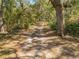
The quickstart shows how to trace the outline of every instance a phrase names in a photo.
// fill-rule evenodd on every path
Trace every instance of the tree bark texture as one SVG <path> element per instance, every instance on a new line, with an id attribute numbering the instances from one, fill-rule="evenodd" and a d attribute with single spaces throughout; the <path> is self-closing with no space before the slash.
<path id="1" fill-rule="evenodd" d="M 64 25 L 63 12 L 63 8 L 61 3 L 60 0 L 50 0 L 52 4 L 56 11 L 57 24 L 57 34 L 60 36 L 64 36 Z"/>

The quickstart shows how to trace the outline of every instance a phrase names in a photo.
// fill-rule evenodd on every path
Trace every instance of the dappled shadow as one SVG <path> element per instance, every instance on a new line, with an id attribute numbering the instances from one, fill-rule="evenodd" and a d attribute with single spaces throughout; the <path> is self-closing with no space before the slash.
<path id="1" fill-rule="evenodd" d="M 71 57 L 75 59 L 76 58 L 75 51 L 76 51 L 75 48 L 73 46 L 74 43 L 72 45 L 70 41 L 67 41 L 67 40 L 65 41 L 65 40 L 63 40 L 59 37 L 52 39 L 46 40 L 45 42 L 42 42 L 41 40 L 33 40 L 33 42 L 32 43 L 23 42 L 23 43 L 19 44 L 20 47 L 19 49 L 23 50 L 21 52 L 23 52 L 26 56 L 22 56 L 22 57 L 17 56 L 21 59 L 24 59 L 25 58 L 26 59 L 27 58 L 27 59 L 30 59 L 30 58 L 36 58 L 37 57 L 41 59 L 42 56 L 44 56 L 44 58 L 43 59 L 48 59 L 48 57 L 46 57 L 46 54 L 49 53 L 50 56 L 52 51 L 52 56 L 54 57 L 52 59 L 55 57 L 55 59 L 63 59 L 64 57 L 67 57 L 66 59 L 70 58 Z M 30 54 L 32 54 L 33 56 L 30 56 Z M 20 51 L 18 52 L 18 55 Z M 10 58 L 7 58 L 7 59 L 10 59 Z M 31 53 L 29 54 L 29 53 Z M 33 54 L 33 53 L 35 53 Z M 40 54 L 40 53 L 42 53 Z M 43 54 L 41 55 L 41 54 Z M 53 55 L 53 54 L 55 54 Z M 16 58 L 15 59 L 16 59 Z"/>
<path id="2" fill-rule="evenodd" d="M 77 37 L 72 36 L 68 35 L 66 35 L 61 39 L 66 40 L 79 43 L 79 38 Z"/>
<path id="3" fill-rule="evenodd" d="M 3 38 L 5 36 L 5 38 L 11 39 L 9 42 L 9 43 L 13 41 L 14 40 L 18 40 L 18 42 L 16 42 L 16 45 L 14 41 L 13 44 L 15 44 L 13 47 L 12 45 L 9 47 L 7 48 L 11 48 L 14 49 L 12 53 L 16 54 L 15 55 L 15 57 L 16 58 L 12 58 L 10 57 L 11 58 L 6 58 L 4 59 L 18 59 L 19 58 L 22 59 L 38 59 L 36 58 L 41 59 L 63 59 L 65 58 L 63 57 L 67 57 L 64 59 L 70 59 L 71 57 L 71 59 L 74 58 L 74 59 L 78 58 L 79 59 L 79 57 L 76 56 L 79 56 L 79 53 L 76 53 L 79 48 L 78 49 L 79 43 L 78 45 L 79 41 L 74 40 L 76 39 L 74 36 L 74 38 L 70 36 L 68 36 L 70 37 L 66 36 L 62 38 L 56 35 L 55 31 L 53 31 L 49 28 L 47 27 L 45 28 L 44 26 L 42 27 L 38 25 L 39 26 L 36 26 L 33 30 L 33 27 L 30 27 L 32 28 L 28 30 L 31 32 L 26 31 L 28 32 L 25 31 L 21 32 L 20 31 L 17 35 L 17 31 L 16 34 L 13 34 L 9 33 L 11 34 L 1 36 Z M 29 36 L 32 40 L 32 42 L 30 43 L 28 42 L 28 38 Z M 21 42 L 20 38 L 21 40 L 21 37 L 23 42 Z M 5 47 L 7 44 L 6 42 Z M 17 51 L 14 50 L 18 49 L 17 50 Z M 16 57 L 16 56 L 19 57 L 17 58 Z M 35 38 L 36 37 L 38 38 Z"/>
<path id="4" fill-rule="evenodd" d="M 18 58 L 14 58 L 13 56 L 13 58 L 11 57 L 12 58 L 4 58 L 7 59 L 16 59 Z"/>

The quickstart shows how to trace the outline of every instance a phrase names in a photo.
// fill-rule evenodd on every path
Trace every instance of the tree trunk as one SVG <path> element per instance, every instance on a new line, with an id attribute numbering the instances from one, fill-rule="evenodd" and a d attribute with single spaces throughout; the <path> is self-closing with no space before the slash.
<path id="1" fill-rule="evenodd" d="M 0 32 L 1 32 L 3 21 L 2 22 L 3 14 L 3 1 L 1 1 L 1 5 L 0 12 Z"/>
<path id="2" fill-rule="evenodd" d="M 63 18 L 62 9 L 61 7 L 57 7 L 56 10 L 57 23 L 57 31 L 58 35 L 63 36 L 64 34 L 64 22 Z"/>
<path id="3" fill-rule="evenodd" d="M 3 0 L 1 0 L 1 4 L 0 15 L 0 32 L 4 32 L 3 20 Z"/>
<path id="4" fill-rule="evenodd" d="M 64 23 L 63 14 L 63 10 L 62 5 L 60 1 L 61 0 L 51 0 L 51 2 L 54 7 L 56 11 L 57 23 L 57 34 L 60 36 L 64 36 Z"/>

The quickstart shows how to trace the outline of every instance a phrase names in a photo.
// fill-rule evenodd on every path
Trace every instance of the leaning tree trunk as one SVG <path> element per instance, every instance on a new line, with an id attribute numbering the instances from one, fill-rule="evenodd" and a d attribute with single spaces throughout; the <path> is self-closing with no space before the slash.
<path id="1" fill-rule="evenodd" d="M 60 1 L 61 0 L 50 0 L 56 11 L 57 23 L 57 33 L 59 36 L 63 36 L 64 34 L 64 23 L 63 14 L 63 10 L 62 5 Z"/>
<path id="2" fill-rule="evenodd" d="M 4 23 L 4 15 L 3 17 L 4 10 L 4 6 L 5 0 L 1 0 L 0 2 L 1 2 L 0 8 L 1 6 L 0 11 L 0 33 L 7 33 L 6 29 L 6 25 Z"/>
<path id="3" fill-rule="evenodd" d="M 0 32 L 4 32 L 3 20 L 3 0 L 1 0 L 1 4 L 0 15 Z"/>

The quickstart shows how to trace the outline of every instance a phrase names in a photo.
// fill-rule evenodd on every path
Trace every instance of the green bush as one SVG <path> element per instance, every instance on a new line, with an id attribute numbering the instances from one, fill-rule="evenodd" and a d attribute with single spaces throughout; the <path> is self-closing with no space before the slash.
<path id="1" fill-rule="evenodd" d="M 49 21 L 49 25 L 52 30 L 56 30 L 57 25 L 56 27 L 56 21 L 52 20 L 53 21 Z"/>
<path id="2" fill-rule="evenodd" d="M 65 28 L 67 33 L 74 35 L 79 36 L 79 23 L 70 23 L 66 24 L 66 27 Z"/>
<path id="3" fill-rule="evenodd" d="M 77 22 L 75 23 L 67 23 L 65 24 L 65 28 L 66 34 L 72 35 L 75 36 L 79 36 L 79 23 Z M 57 27 L 56 22 L 57 21 L 49 21 L 49 25 L 52 30 L 56 30 Z"/>

